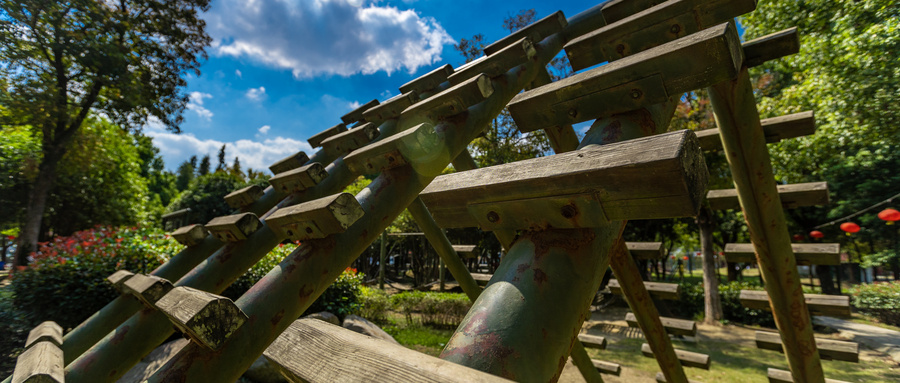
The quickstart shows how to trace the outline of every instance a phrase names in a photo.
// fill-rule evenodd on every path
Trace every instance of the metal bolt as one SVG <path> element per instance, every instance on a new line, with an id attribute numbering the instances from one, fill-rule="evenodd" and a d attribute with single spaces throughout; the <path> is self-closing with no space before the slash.
<path id="1" fill-rule="evenodd" d="M 678 34 L 681 30 L 681 29 L 680 25 L 676 24 L 670 28 L 670 32 L 674 34 Z"/>
<path id="2" fill-rule="evenodd" d="M 643 92 L 638 89 L 632 89 L 631 94 L 630 94 L 633 99 L 637 99 L 641 97 Z"/>
<path id="3" fill-rule="evenodd" d="M 568 111 L 568 115 L 574 118 L 575 117 L 577 116 L 577 110 L 574 108 L 573 108 Z"/>
<path id="4" fill-rule="evenodd" d="M 499 214 L 493 211 L 489 211 L 487 215 L 487 218 L 489 222 L 494 223 L 498 222 L 500 219 Z"/>
<path id="5" fill-rule="evenodd" d="M 561 208 L 561 212 L 562 216 L 568 219 L 570 219 L 576 216 L 578 212 L 576 207 L 574 205 L 568 204 L 570 205 L 566 205 Z"/>
<path id="6" fill-rule="evenodd" d="M 616 51 L 620 56 L 624 55 L 625 47 L 623 44 L 618 44 L 616 47 Z"/>
<path id="7" fill-rule="evenodd" d="M 306 227 L 305 231 L 309 234 L 312 234 L 313 232 L 313 231 L 310 227 Z"/>

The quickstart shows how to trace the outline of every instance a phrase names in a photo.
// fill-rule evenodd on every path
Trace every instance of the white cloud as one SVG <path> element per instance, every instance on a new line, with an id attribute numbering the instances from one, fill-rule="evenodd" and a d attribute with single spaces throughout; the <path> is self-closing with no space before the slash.
<path id="1" fill-rule="evenodd" d="M 253 101 L 260 101 L 264 99 L 266 95 L 265 87 L 261 86 L 257 88 L 250 88 L 246 93 L 247 98 Z"/>
<path id="2" fill-rule="evenodd" d="M 358 108 L 362 105 L 361 103 L 357 101 L 353 101 L 353 102 L 348 103 L 348 110 L 354 110 Z"/>
<path id="3" fill-rule="evenodd" d="M 207 18 L 210 33 L 214 38 L 213 48 L 218 54 L 239 57 L 248 57 L 269 66 L 291 70 L 296 78 L 307 78 L 322 74 L 334 74 L 347 76 L 359 73 L 368 74 L 383 71 L 390 73 L 400 70 L 414 72 L 417 68 L 430 65 L 439 60 L 444 45 L 455 42 L 433 18 L 420 16 L 413 10 L 403 10 L 393 7 L 376 5 L 377 0 L 324 0 L 302 1 L 278 0 L 223 0 L 213 7 Z"/>
<path id="4" fill-rule="evenodd" d="M 267 134 L 268 132 L 271 128 L 269 125 L 264 125 L 258 129 L 258 132 L 263 135 Z"/>
<path id="5" fill-rule="evenodd" d="M 238 78 L 242 78 L 242 72 L 239 70 L 235 70 L 235 74 Z"/>
<path id="6" fill-rule="evenodd" d="M 197 92 L 189 92 L 189 100 L 186 106 L 188 110 L 194 111 L 199 117 L 204 119 L 210 121 L 214 114 L 203 106 L 205 98 L 212 98 L 213 96 L 207 93 Z"/>

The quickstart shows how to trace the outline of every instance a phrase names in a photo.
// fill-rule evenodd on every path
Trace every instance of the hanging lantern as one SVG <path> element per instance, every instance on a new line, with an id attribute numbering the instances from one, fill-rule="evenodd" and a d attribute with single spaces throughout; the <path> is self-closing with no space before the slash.
<path id="1" fill-rule="evenodd" d="M 892 225 L 896 221 L 900 220 L 900 211 L 896 210 L 892 208 L 887 208 L 878 213 L 878 217 L 886 222 L 887 225 Z"/>
<path id="2" fill-rule="evenodd" d="M 820 231 L 816 230 L 809 232 L 810 237 L 817 239 L 819 239 L 824 238 L 825 234 Z"/>
<path id="3" fill-rule="evenodd" d="M 846 222 L 842 224 L 841 223 L 840 228 L 841 230 L 845 231 L 848 236 L 852 234 L 852 233 L 856 233 L 860 231 L 860 227 L 858 224 L 851 222 Z"/>
<path id="4" fill-rule="evenodd" d="M 805 237 L 801 234 L 796 234 L 792 236 L 792 239 L 795 241 L 802 241 L 804 238 Z"/>
<path id="5" fill-rule="evenodd" d="M 683 260 L 687 261 L 688 260 L 688 256 L 684 256 L 683 259 Z"/>

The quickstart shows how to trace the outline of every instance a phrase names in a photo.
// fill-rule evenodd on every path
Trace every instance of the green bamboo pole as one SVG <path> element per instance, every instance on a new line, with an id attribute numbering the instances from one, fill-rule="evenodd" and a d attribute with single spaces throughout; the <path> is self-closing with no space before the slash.
<path id="1" fill-rule="evenodd" d="M 386 266 L 385 268 L 386 254 L 386 244 L 387 234 L 386 230 L 382 231 L 381 238 L 380 251 L 379 272 L 378 281 L 379 285 L 379 289 L 384 290 L 384 284 L 385 274 Z"/>
<path id="2" fill-rule="evenodd" d="M 571 359 L 587 383 L 603 383 L 602 377 L 595 367 L 589 355 L 581 343 L 582 342 L 576 340 L 573 344 L 571 352 Z"/>

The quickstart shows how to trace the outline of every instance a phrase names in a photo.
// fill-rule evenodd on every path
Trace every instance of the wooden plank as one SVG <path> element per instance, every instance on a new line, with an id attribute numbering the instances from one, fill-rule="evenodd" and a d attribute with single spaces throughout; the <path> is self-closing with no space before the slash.
<path id="1" fill-rule="evenodd" d="M 326 139 L 338 134 L 348 131 L 346 124 L 340 123 L 327 129 L 312 136 L 308 140 L 308 142 L 313 148 L 320 147 L 322 142 Z"/>
<path id="2" fill-rule="evenodd" d="M 62 347 L 63 341 L 63 329 L 56 322 L 50 321 L 45 321 L 30 330 L 25 343 L 26 350 L 39 342 L 50 342 L 58 347 Z"/>
<path id="3" fill-rule="evenodd" d="M 274 233 L 281 238 L 288 238 L 297 241 L 320 238 L 324 238 L 330 235 L 343 232 L 364 215 L 364 211 L 354 196 L 349 193 L 340 193 L 296 205 L 280 208 L 267 218 L 267 223 Z"/>
<path id="4" fill-rule="evenodd" d="M 320 163 L 311 163 L 306 165 L 284 172 L 278 174 L 270 178 L 269 182 L 275 190 L 285 195 L 305 190 L 316 185 L 327 177 L 328 173 Z"/>
<path id="5" fill-rule="evenodd" d="M 125 269 L 121 270 L 118 270 L 106 278 L 108 282 L 110 282 L 116 290 L 122 292 L 122 286 L 124 282 L 131 278 L 135 274 Z"/>
<path id="6" fill-rule="evenodd" d="M 611 24 L 638 13 L 644 10 L 665 2 L 667 0 L 611 0 L 602 5 L 601 11 L 606 24 Z"/>
<path id="7" fill-rule="evenodd" d="M 702 194 L 705 188 L 707 173 L 701 159 L 694 135 L 686 132 L 675 132 L 654 136 L 502 165 L 456 173 L 437 177 L 420 195 L 441 227 L 472 227 L 484 222 L 481 217 L 473 217 L 466 208 L 470 205 L 551 197 L 594 198 L 602 207 L 601 213 L 611 220 L 632 219 L 645 219 L 695 215 L 699 205 L 698 193 Z M 567 219 L 564 209 L 558 207 L 553 216 L 534 216 L 533 221 L 537 227 L 550 221 L 554 227 L 560 227 L 571 221 L 594 219 L 578 212 Z M 498 214 L 494 223 L 499 226 L 503 224 L 503 216 Z M 530 206 L 521 211 L 526 214 L 536 207 Z"/>
<path id="8" fill-rule="evenodd" d="M 662 372 L 658 372 L 655 378 L 658 383 L 666 383 L 667 381 L 664 374 Z M 694 380 L 688 380 L 688 383 L 700 383 Z"/>
<path id="9" fill-rule="evenodd" d="M 285 377 L 292 382 L 452 382 L 509 382 L 505 379 L 411 350 L 399 345 L 364 335 L 315 319 L 301 319 L 296 321 L 286 330 L 265 350 L 264 355 L 277 366 Z"/>
<path id="10" fill-rule="evenodd" d="M 792 376 L 790 371 L 783 370 L 771 368 L 768 368 L 767 375 L 769 383 L 794 383 Z M 826 378 L 825 381 L 827 383 L 849 383 L 851 382 L 842 381 L 831 379 Z"/>
<path id="11" fill-rule="evenodd" d="M 650 293 L 653 296 L 660 299 L 675 300 L 679 300 L 680 285 L 673 283 L 650 282 L 644 281 L 643 283 L 645 287 Z M 612 293 L 618 295 L 622 295 L 622 291 L 618 279 L 610 279 L 608 285 L 609 288 Z"/>
<path id="12" fill-rule="evenodd" d="M 781 185 L 776 186 L 783 208 L 788 209 L 807 206 L 821 206 L 829 203 L 829 196 L 827 182 L 811 182 L 809 183 L 804 183 Z M 719 190 L 710 190 L 707 194 L 707 198 L 711 209 L 716 210 L 737 209 L 742 208 L 739 201 L 737 189 L 721 189 Z"/>
<path id="13" fill-rule="evenodd" d="M 814 134 L 816 130 L 815 119 L 812 111 L 806 111 L 782 116 L 765 119 L 760 121 L 765 135 L 765 139 L 767 143 L 774 143 L 786 139 L 810 135 Z M 703 150 L 722 150 L 722 145 L 718 128 L 695 131 L 700 141 L 700 145 Z"/>
<path id="14" fill-rule="evenodd" d="M 697 32 L 722 23 L 730 21 L 736 17 L 754 10 L 756 6 L 756 0 L 671 0 L 647 9 L 572 40 L 564 47 L 573 70 L 581 70 L 607 61 L 611 62 Z"/>
<path id="15" fill-rule="evenodd" d="M 486 284 L 489 282 L 493 275 L 492 274 L 480 273 L 471 273 L 472 276 L 475 281 L 479 284 Z"/>
<path id="16" fill-rule="evenodd" d="M 12 383 L 38 383 L 51 382 L 64 383 L 64 377 L 63 352 L 59 347 L 51 342 L 40 342 L 27 349 L 18 356 L 16 365 L 11 380 Z"/>
<path id="17" fill-rule="evenodd" d="M 296 153 L 286 157 L 273 164 L 269 167 L 270 171 L 275 175 L 295 169 L 302 166 L 306 164 L 309 160 L 308 156 L 302 151 Z"/>
<path id="18" fill-rule="evenodd" d="M 371 122 L 379 122 L 388 120 L 398 118 L 405 109 L 419 100 L 418 95 L 414 91 L 409 91 L 391 98 L 365 111 L 363 115 L 366 121 Z"/>
<path id="19" fill-rule="evenodd" d="M 239 209 L 252 204 L 262 197 L 264 193 L 263 189 L 257 185 L 251 185 L 227 194 L 224 198 L 227 204 L 234 209 Z"/>
<path id="20" fill-rule="evenodd" d="M 455 251 L 459 253 L 470 253 L 474 252 L 474 251 L 477 246 L 475 245 L 452 245 L 452 246 L 454 250 Z"/>
<path id="21" fill-rule="evenodd" d="M 368 144 L 379 134 L 377 127 L 371 123 L 366 123 L 353 128 L 345 132 L 337 134 L 326 139 L 321 144 L 324 149 L 336 152 L 342 154 L 346 154 L 352 151 Z"/>
<path id="22" fill-rule="evenodd" d="M 453 67 L 449 64 L 445 65 L 437 68 L 426 74 L 403 85 L 399 88 L 400 92 L 405 93 L 413 91 L 419 94 L 432 90 L 445 81 L 454 71 Z"/>
<path id="23" fill-rule="evenodd" d="M 248 318 L 246 314 L 231 301 L 227 298 L 185 286 L 180 286 L 173 289 L 156 302 L 156 307 L 168 317 L 175 325 L 179 329 L 197 343 L 212 350 L 217 350 L 225 343 L 232 333 L 238 329 Z"/>
<path id="24" fill-rule="evenodd" d="M 262 226 L 262 223 L 255 214 L 247 212 L 247 213 L 236 214 L 227 216 L 217 217 L 208 222 L 205 226 L 210 233 L 222 242 L 235 242 L 245 240 Z"/>
<path id="25" fill-rule="evenodd" d="M 662 242 L 626 242 L 626 246 L 633 257 L 639 260 L 651 260 L 664 258 L 666 254 L 664 250 Z"/>
<path id="26" fill-rule="evenodd" d="M 490 78 L 496 77 L 507 72 L 512 68 L 522 64 L 531 59 L 537 54 L 532 40 L 528 38 L 522 38 L 507 46 L 490 56 L 484 56 L 463 66 L 457 68 L 454 73 L 447 78 L 451 85 L 456 85 L 462 83 L 469 79 L 482 74 Z"/>
<path id="27" fill-rule="evenodd" d="M 176 241 L 185 246 L 193 246 L 203 241 L 208 236 L 208 232 L 202 224 L 193 224 L 179 228 L 170 234 Z"/>
<path id="28" fill-rule="evenodd" d="M 600 373 L 605 374 L 617 376 L 621 375 L 621 365 L 614 363 L 592 359 L 591 361 L 593 365 Z"/>
<path id="29" fill-rule="evenodd" d="M 831 295 L 805 294 L 804 297 L 807 306 L 811 314 L 849 318 L 851 315 L 850 305 L 848 296 Z M 742 290 L 739 298 L 743 306 L 753 309 L 770 310 L 769 299 L 767 291 Z"/>
<path id="30" fill-rule="evenodd" d="M 816 339 L 816 344 L 821 358 L 828 360 L 835 360 L 859 363 L 859 346 L 857 343 L 824 339 Z M 755 336 L 755 341 L 758 348 L 781 352 L 784 352 L 780 334 L 776 332 L 762 331 L 756 331 Z"/>
<path id="31" fill-rule="evenodd" d="M 798 53 L 800 46 L 797 26 L 760 37 L 742 44 L 744 50 L 745 60 L 746 67 L 754 67 L 771 60 Z"/>
<path id="32" fill-rule="evenodd" d="M 514 32 L 487 46 L 483 50 L 485 55 L 488 56 L 495 54 L 508 46 L 517 42 L 524 38 L 528 38 L 531 42 L 539 42 L 551 35 L 562 31 L 568 24 L 565 16 L 562 11 L 557 11 Z"/>
<path id="33" fill-rule="evenodd" d="M 173 286 L 168 280 L 151 275 L 135 274 L 123 284 L 123 290 L 134 295 L 142 302 L 149 307 L 155 308 L 155 303 L 163 296 L 172 290 Z"/>
<path id="34" fill-rule="evenodd" d="M 694 321 L 665 317 L 659 317 L 667 333 L 673 335 L 692 336 L 696 336 L 697 332 L 697 325 Z M 626 314 L 625 320 L 628 324 L 628 326 L 638 328 L 639 325 L 634 314 L 630 312 Z"/>
<path id="35" fill-rule="evenodd" d="M 471 106 L 480 103 L 490 96 L 494 91 L 493 86 L 489 78 L 483 75 L 478 75 L 466 81 L 453 86 L 422 101 L 412 105 L 402 112 L 403 114 L 410 115 L 420 115 L 431 120 L 436 121 L 464 112 Z"/>
<path id="36" fill-rule="evenodd" d="M 346 114 L 341 117 L 342 122 L 348 125 L 355 123 L 364 119 L 363 114 L 365 111 L 379 104 L 378 99 L 374 99 L 358 107 L 350 112 Z"/>
<path id="37" fill-rule="evenodd" d="M 840 265 L 840 243 L 803 243 L 801 244 L 792 244 L 791 246 L 797 263 L 804 265 Z M 756 263 L 755 250 L 752 243 L 730 243 L 725 246 L 724 252 L 727 261 L 737 263 Z"/>
<path id="38" fill-rule="evenodd" d="M 544 128 L 578 123 L 637 109 L 666 101 L 671 96 L 679 96 L 685 92 L 711 85 L 735 76 L 743 60 L 738 36 L 734 26 L 730 24 L 722 24 L 610 63 L 517 95 L 509 104 L 509 111 L 518 127 L 524 131 L 531 131 Z"/>
<path id="39" fill-rule="evenodd" d="M 709 355 L 676 349 L 675 351 L 678 358 L 682 365 L 686 367 L 691 367 L 709 370 L 711 361 Z M 653 357 L 653 353 L 648 343 L 643 343 L 641 349 L 642 354 L 647 357 Z"/>
<path id="40" fill-rule="evenodd" d="M 607 341 L 605 337 L 587 334 L 579 333 L 578 336 L 578 340 L 582 343 L 585 348 L 602 349 L 606 349 L 607 345 Z"/>
<path id="41" fill-rule="evenodd" d="M 437 133 L 433 124 L 426 122 L 354 151 L 344 157 L 344 162 L 350 170 L 357 174 L 376 174 L 388 169 L 411 164 L 414 168 L 430 161 L 433 157 L 442 153 L 439 147 L 443 143 L 442 136 Z"/>

